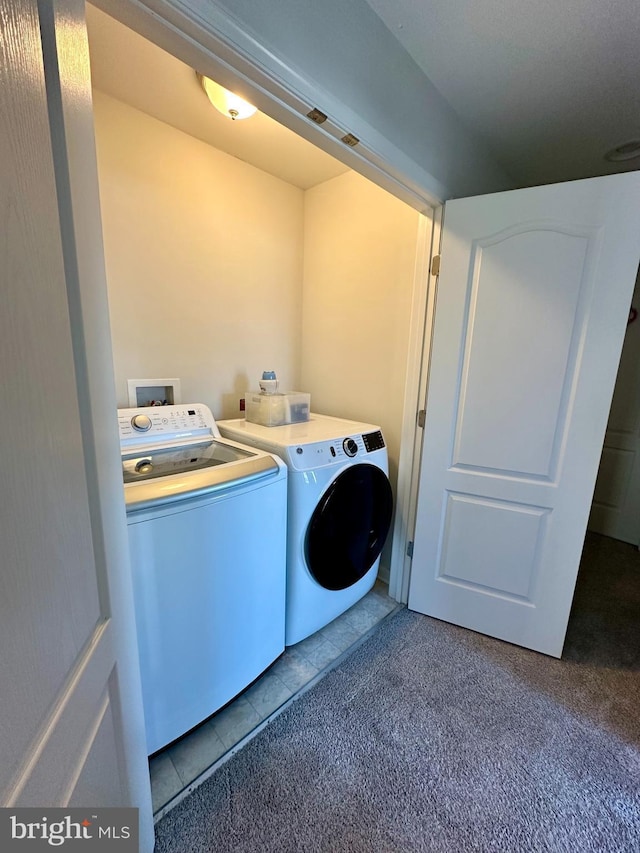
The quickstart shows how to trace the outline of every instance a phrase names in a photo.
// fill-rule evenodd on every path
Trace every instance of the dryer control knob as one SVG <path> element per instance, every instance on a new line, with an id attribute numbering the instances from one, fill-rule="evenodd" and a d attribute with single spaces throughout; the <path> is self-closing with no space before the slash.
<path id="1" fill-rule="evenodd" d="M 352 457 L 356 455 L 358 451 L 358 447 L 355 441 L 351 438 L 346 438 L 343 443 L 343 448 L 347 456 Z"/>
<path id="2" fill-rule="evenodd" d="M 149 430 L 152 425 L 151 419 L 146 415 L 142 414 L 138 414 L 132 418 L 131 423 L 134 429 L 140 432 L 144 432 Z"/>

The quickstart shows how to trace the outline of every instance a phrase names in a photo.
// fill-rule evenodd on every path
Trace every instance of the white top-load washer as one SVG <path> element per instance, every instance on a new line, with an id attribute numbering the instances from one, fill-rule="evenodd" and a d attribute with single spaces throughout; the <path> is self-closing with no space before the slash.
<path id="1" fill-rule="evenodd" d="M 279 458 L 221 437 L 211 411 L 203 404 L 122 409 L 118 413 L 148 754 L 154 753 L 210 716 L 257 678 L 284 650 L 287 468 Z"/>
<path id="2" fill-rule="evenodd" d="M 219 421 L 219 428 L 223 435 L 254 447 L 274 453 L 285 461 L 289 470 L 288 487 L 288 515 L 286 645 L 295 644 L 326 625 L 355 603 L 370 590 L 376 579 L 380 555 L 390 527 L 393 507 L 392 493 L 388 478 L 388 457 L 383 435 L 378 426 L 311 413 L 306 422 L 268 428 L 242 419 Z"/>

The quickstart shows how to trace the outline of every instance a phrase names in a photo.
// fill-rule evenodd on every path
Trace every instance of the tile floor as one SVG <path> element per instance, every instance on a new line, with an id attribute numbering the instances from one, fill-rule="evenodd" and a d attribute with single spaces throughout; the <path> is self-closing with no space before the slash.
<path id="1" fill-rule="evenodd" d="M 317 676 L 374 626 L 399 605 L 387 595 L 387 585 L 378 580 L 373 589 L 359 602 L 320 631 L 297 644 L 287 648 L 282 656 L 255 682 L 231 703 L 203 723 L 186 736 L 155 755 L 150 761 L 150 771 L 154 814 L 165 813 L 165 806 L 269 717 Z"/>

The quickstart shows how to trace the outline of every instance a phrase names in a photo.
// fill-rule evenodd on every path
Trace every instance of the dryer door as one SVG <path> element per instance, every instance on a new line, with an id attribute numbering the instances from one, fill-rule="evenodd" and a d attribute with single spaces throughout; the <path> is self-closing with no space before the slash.
<path id="1" fill-rule="evenodd" d="M 380 555 L 390 528 L 393 502 L 389 480 L 382 470 L 370 464 L 357 464 L 348 468 L 336 477 L 322 497 L 311 518 L 306 535 L 306 559 L 309 570 L 316 581 L 325 588 L 331 590 L 342 590 L 358 582 L 373 565 Z"/>

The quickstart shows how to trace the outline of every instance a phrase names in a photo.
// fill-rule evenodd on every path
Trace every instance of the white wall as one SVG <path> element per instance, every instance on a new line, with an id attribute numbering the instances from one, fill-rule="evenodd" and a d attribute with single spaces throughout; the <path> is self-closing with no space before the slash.
<path id="1" fill-rule="evenodd" d="M 305 242 L 302 357 L 302 388 L 312 390 L 312 409 L 328 414 L 379 424 L 383 429 L 389 450 L 390 476 L 395 491 L 402 425 L 404 390 L 409 342 L 408 338 L 418 230 L 419 214 L 397 199 L 353 171 L 306 191 L 305 197 Z"/>
<path id="2" fill-rule="evenodd" d="M 95 121 L 118 404 L 127 405 L 126 378 L 180 377 L 183 400 L 207 402 L 217 417 L 239 417 L 238 402 L 248 388 L 255 388 L 262 369 L 276 369 L 283 387 L 310 392 L 314 411 L 381 425 L 388 444 L 391 482 L 395 490 L 400 447 L 409 328 L 419 213 L 352 171 L 303 192 L 107 96 L 95 92 Z"/>
<path id="3" fill-rule="evenodd" d="M 118 406 L 127 406 L 127 378 L 180 377 L 183 401 L 206 402 L 217 417 L 239 417 L 238 400 L 248 388 L 255 388 L 263 369 L 276 369 L 285 387 L 299 386 L 303 236 L 303 192 L 99 92 L 93 92 L 101 200 Z"/>

